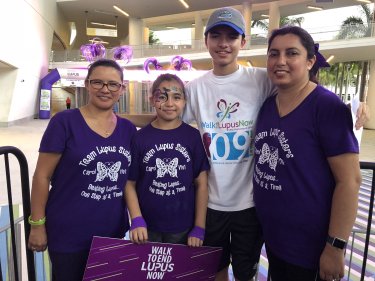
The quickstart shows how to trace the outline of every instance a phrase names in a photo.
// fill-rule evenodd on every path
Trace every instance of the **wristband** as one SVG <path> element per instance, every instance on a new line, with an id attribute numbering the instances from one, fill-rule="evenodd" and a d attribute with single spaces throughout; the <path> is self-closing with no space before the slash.
<path id="1" fill-rule="evenodd" d="M 28 223 L 33 226 L 37 226 L 44 225 L 46 221 L 46 217 L 41 218 L 41 219 L 34 221 L 33 219 L 32 221 L 31 214 L 28 218 Z"/>
<path id="2" fill-rule="evenodd" d="M 132 230 L 136 228 L 141 227 L 147 228 L 147 225 L 145 221 L 142 216 L 140 216 L 133 218 L 131 221 L 131 225 L 130 230 Z"/>
<path id="3" fill-rule="evenodd" d="M 203 241 L 204 239 L 205 233 L 205 229 L 198 226 L 194 226 L 192 230 L 189 232 L 188 237 L 194 237 L 199 239 Z"/>

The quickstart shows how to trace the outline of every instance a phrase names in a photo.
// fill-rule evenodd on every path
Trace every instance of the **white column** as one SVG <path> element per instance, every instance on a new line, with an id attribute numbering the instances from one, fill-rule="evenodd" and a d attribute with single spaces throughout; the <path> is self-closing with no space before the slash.
<path id="1" fill-rule="evenodd" d="M 273 29 L 279 28 L 280 18 L 280 13 L 279 6 L 277 2 L 270 2 L 269 5 L 270 9 L 269 10 L 269 29 L 268 33 L 270 34 L 271 33 Z"/>
<path id="2" fill-rule="evenodd" d="M 196 11 L 194 21 L 195 19 L 195 26 L 193 30 L 192 28 L 192 37 L 194 41 L 192 42 L 193 48 L 199 48 L 200 46 L 200 44 L 204 37 L 203 34 L 203 28 L 204 26 L 201 15 L 198 11 L 197 13 Z"/>
<path id="3" fill-rule="evenodd" d="M 140 19 L 133 18 L 129 18 L 129 45 L 141 45 L 143 42 L 143 21 Z"/>
<path id="4" fill-rule="evenodd" d="M 243 8 L 243 14 L 245 21 L 245 34 L 248 36 L 252 35 L 251 34 L 251 29 L 252 11 L 252 6 L 250 2 L 248 0 L 247 2 L 243 2 L 242 6 Z"/>
<path id="5" fill-rule="evenodd" d="M 143 57 L 143 53 L 144 29 L 143 21 L 140 19 L 133 18 L 129 18 L 129 25 L 128 40 L 127 44 L 133 47 L 133 57 Z"/>
<path id="6" fill-rule="evenodd" d="M 375 60 L 372 60 L 370 64 L 370 69 L 368 86 L 367 97 L 367 103 L 369 107 L 370 111 L 370 120 L 366 123 L 364 127 L 368 129 L 375 129 Z"/>
<path id="7" fill-rule="evenodd" d="M 143 29 L 143 43 L 144 45 L 148 45 L 149 43 L 149 37 L 150 31 L 148 27 L 144 26 Z"/>

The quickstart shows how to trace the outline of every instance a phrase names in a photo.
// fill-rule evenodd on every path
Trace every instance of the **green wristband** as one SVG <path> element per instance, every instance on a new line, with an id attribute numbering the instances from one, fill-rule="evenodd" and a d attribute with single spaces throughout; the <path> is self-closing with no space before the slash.
<path id="1" fill-rule="evenodd" d="M 30 215 L 28 219 L 28 223 L 33 226 L 37 226 L 44 225 L 46 221 L 46 217 L 44 217 L 36 221 L 32 220 L 31 215 Z"/>

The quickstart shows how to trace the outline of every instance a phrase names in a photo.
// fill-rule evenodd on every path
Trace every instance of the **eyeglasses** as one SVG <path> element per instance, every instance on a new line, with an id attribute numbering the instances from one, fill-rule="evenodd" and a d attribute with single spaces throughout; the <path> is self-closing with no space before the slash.
<path id="1" fill-rule="evenodd" d="M 88 80 L 89 84 L 95 89 L 100 90 L 105 86 L 107 86 L 108 90 L 114 92 L 120 90 L 123 85 L 120 83 L 114 81 L 110 81 L 106 83 L 103 81 L 98 79 L 94 79 L 92 80 Z"/>

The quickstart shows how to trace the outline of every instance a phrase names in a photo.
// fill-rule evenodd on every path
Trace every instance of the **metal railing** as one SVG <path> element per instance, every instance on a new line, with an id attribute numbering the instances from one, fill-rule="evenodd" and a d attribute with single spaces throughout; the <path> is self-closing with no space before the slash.
<path id="1" fill-rule="evenodd" d="M 14 280 L 18 281 L 22 280 L 21 273 L 19 269 L 21 265 L 19 253 L 20 252 L 21 244 L 16 242 L 17 232 L 14 226 L 19 225 L 23 218 L 14 219 L 12 194 L 11 175 L 9 160 L 9 154 L 13 155 L 17 158 L 20 167 L 20 171 L 23 207 L 23 214 L 26 219 L 30 214 L 30 199 L 29 178 L 27 161 L 25 156 L 18 148 L 10 146 L 5 146 L 0 148 L 0 155 L 4 155 L 5 172 L 7 189 L 9 216 L 10 221 L 9 225 L 11 233 L 11 244 L 12 260 L 9 261 L 13 267 L 14 276 Z M 34 253 L 26 248 L 26 254 L 28 278 L 29 281 L 35 281 Z M 24 239 L 27 246 L 27 241 L 30 231 L 30 226 L 28 223 L 24 223 Z M 1 273 L 0 278 L 2 278 Z"/>
<path id="2" fill-rule="evenodd" d="M 375 163 L 366 162 L 362 162 L 361 161 L 360 166 L 362 170 L 371 170 L 372 172 L 372 179 L 370 196 L 369 207 L 368 217 L 366 231 L 366 235 L 364 249 L 362 268 L 360 281 L 363 281 L 365 277 L 366 267 L 367 267 L 368 253 L 370 241 L 370 236 L 372 233 L 372 219 L 374 206 L 375 186 Z"/>
<path id="3" fill-rule="evenodd" d="M 151 45 L 147 44 L 139 45 L 131 45 L 133 52 L 133 59 L 138 59 L 156 56 L 169 56 L 194 53 L 207 52 L 204 39 L 198 40 L 194 40 L 192 39 L 189 45 L 185 42 L 188 40 L 175 40 Z M 330 41 L 337 40 L 337 35 L 342 26 L 336 25 L 334 26 L 321 27 L 318 29 L 310 29 L 306 26 L 305 28 L 311 35 L 316 42 Z M 50 56 L 50 62 L 75 62 L 86 61 L 81 55 L 80 50 L 51 51 Z M 267 44 L 267 33 L 266 31 L 262 33 L 253 34 L 250 36 L 246 36 L 247 43 L 242 50 L 250 50 L 262 48 L 265 48 Z M 365 35 L 352 38 L 354 39 L 369 37 L 373 36 L 372 32 L 369 32 L 367 36 Z M 360 26 L 356 25 L 348 25 L 349 29 L 358 30 Z M 373 22 L 368 28 L 370 30 L 374 30 L 375 25 Z M 105 57 L 111 59 L 111 52 L 107 52 Z"/>
<path id="4" fill-rule="evenodd" d="M 21 224 L 23 221 L 23 216 L 22 216 L 14 220 L 14 228 L 15 232 L 12 236 L 11 225 L 10 223 L 0 228 L 0 235 L 5 233 L 5 241 L 10 241 L 14 236 L 15 240 L 15 243 L 17 246 L 15 253 L 13 248 L 9 249 L 5 247 L 6 254 L 8 258 L 8 261 L 14 261 L 12 262 L 8 262 L 8 275 L 10 280 L 16 280 L 16 274 L 18 273 L 18 276 L 21 276 L 22 268 L 22 264 L 21 257 L 22 249 L 18 246 L 21 245 Z M 3 272 L 0 266 L 0 281 L 4 280 L 3 279 L 2 274 Z M 17 267 L 13 266 L 15 260 L 17 260 Z M 6 270 L 4 273 L 6 277 Z"/>
<path id="5" fill-rule="evenodd" d="M 16 281 L 22 280 L 20 267 L 21 265 L 21 254 L 23 250 L 21 248 L 21 231 L 20 229 L 22 221 L 30 215 L 30 196 L 28 172 L 28 168 L 27 161 L 23 153 L 17 148 L 10 146 L 0 147 L 0 155 L 4 155 L 5 169 L 9 207 L 10 224 L 0 228 L 0 233 L 10 230 L 11 250 L 9 262 L 13 268 L 9 278 Z M 375 163 L 365 162 L 361 162 L 360 166 L 362 173 L 367 171 L 366 182 L 366 187 L 369 191 L 369 196 L 367 220 L 363 225 L 365 227 L 354 227 L 350 240 L 351 248 L 348 247 L 347 254 L 350 253 L 346 258 L 347 264 L 347 273 L 346 280 L 358 280 L 363 281 L 367 278 L 366 273 L 375 274 L 375 269 L 367 270 L 367 266 L 369 259 L 369 248 L 375 247 L 375 240 L 370 238 L 371 235 L 375 235 L 375 230 L 372 229 L 373 214 L 375 194 Z M 9 154 L 13 154 L 18 160 L 20 167 L 23 209 L 23 216 L 14 220 L 13 207 L 10 164 L 9 166 Z M 362 264 L 360 268 L 360 277 L 352 279 L 351 274 L 353 273 L 355 249 L 355 243 L 363 244 Z M 26 254 L 28 281 L 36 281 L 35 268 L 35 258 L 33 252 L 29 250 L 25 247 Z M 25 231 L 24 237 L 26 246 L 30 230 L 29 223 L 24 223 Z M 364 243 L 360 237 L 358 237 L 365 234 Z M 0 267 L 0 281 L 2 281 L 1 266 Z M 366 202 L 366 212 L 367 210 L 367 200 Z M 363 187 L 364 179 L 361 185 Z"/>
<path id="6" fill-rule="evenodd" d="M 375 193 L 375 163 L 365 162 L 360 162 L 360 166 L 363 177 L 361 185 L 361 191 L 369 189 L 369 195 L 367 196 L 369 198 L 367 212 L 367 222 L 365 227 L 360 226 L 357 222 L 351 233 L 346 251 L 345 261 L 346 267 L 346 272 L 344 278 L 341 280 L 354 281 L 375 280 L 373 279 L 367 279 L 375 277 L 375 269 L 373 265 L 375 258 L 374 256 L 369 256 L 369 249 L 375 247 L 375 238 L 371 239 L 371 235 L 375 235 L 375 229 L 372 228 Z M 371 258 L 372 269 L 368 270 L 367 265 L 369 261 L 369 258 Z M 269 274 L 265 277 L 267 281 L 272 281 Z M 268 262 L 264 266 L 267 272 L 268 268 Z M 364 221 L 363 216 L 360 221 Z M 265 251 L 263 251 L 263 255 L 266 255 Z M 363 195 L 359 196 L 363 199 Z M 353 262 L 356 258 L 357 262 Z M 357 221 L 359 217 L 357 214 Z M 367 197 L 365 202 L 367 203 Z M 258 280 L 262 280 L 260 277 Z"/>

